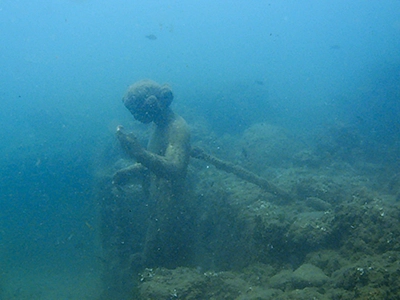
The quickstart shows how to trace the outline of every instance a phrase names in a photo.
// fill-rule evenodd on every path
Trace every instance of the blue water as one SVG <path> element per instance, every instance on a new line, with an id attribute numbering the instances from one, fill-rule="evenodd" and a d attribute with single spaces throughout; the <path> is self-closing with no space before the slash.
<path id="1" fill-rule="evenodd" d="M 226 134 L 239 135 L 247 128 L 256 122 L 272 122 L 304 135 L 327 124 L 346 124 L 362 135 L 363 139 L 387 147 L 399 144 L 400 128 L 400 1 L 257 1 L 145 1 L 65 0 L 43 1 L 14 0 L 0 2 L 0 98 L 0 126 L 2 130 L 0 144 L 0 246 L 1 290 L 11 299 L 52 299 L 46 292 L 34 292 L 28 283 L 15 283 L 15 274 L 29 274 L 40 281 L 41 267 L 51 274 L 66 273 L 75 278 L 85 274 L 92 279 L 93 288 L 84 296 L 94 300 L 98 281 L 100 251 L 98 204 L 94 196 L 95 182 L 101 172 L 113 163 L 117 155 L 114 131 L 117 124 L 133 125 L 133 120 L 121 101 L 122 95 L 131 83 L 144 78 L 170 84 L 175 94 L 174 108 L 192 125 L 197 119 L 205 120 L 218 137 Z M 82 299 L 84 292 L 59 293 L 58 299 Z M 367 149 L 369 160 L 382 160 L 382 153 Z"/>

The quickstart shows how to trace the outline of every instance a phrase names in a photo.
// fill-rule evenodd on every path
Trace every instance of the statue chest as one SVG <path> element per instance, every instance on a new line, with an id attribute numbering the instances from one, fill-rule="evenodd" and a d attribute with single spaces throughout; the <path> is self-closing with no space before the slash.
<path id="1" fill-rule="evenodd" d="M 156 128 L 151 137 L 148 144 L 148 150 L 154 153 L 159 155 L 164 156 L 169 143 L 169 136 L 168 131 L 169 130 Z"/>

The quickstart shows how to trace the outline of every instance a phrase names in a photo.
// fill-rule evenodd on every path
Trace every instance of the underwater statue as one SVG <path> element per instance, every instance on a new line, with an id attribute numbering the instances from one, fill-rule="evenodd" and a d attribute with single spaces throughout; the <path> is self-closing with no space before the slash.
<path id="1" fill-rule="evenodd" d="M 113 185 L 123 185 L 138 179 L 141 180 L 150 214 L 142 253 L 132 253 L 131 258 L 133 268 L 152 267 L 163 267 L 172 268 L 185 264 L 190 259 L 191 217 L 187 210 L 185 181 L 190 155 L 190 134 L 188 126 L 184 119 L 171 110 L 170 105 L 173 99 L 173 93 L 167 85 L 161 85 L 149 80 L 143 80 L 131 85 L 123 98 L 123 103 L 135 119 L 145 124 L 154 123 L 155 127 L 146 148 L 141 145 L 134 134 L 125 132 L 122 126 L 118 126 L 116 135 L 123 149 L 136 163 L 115 173 L 113 179 Z"/>

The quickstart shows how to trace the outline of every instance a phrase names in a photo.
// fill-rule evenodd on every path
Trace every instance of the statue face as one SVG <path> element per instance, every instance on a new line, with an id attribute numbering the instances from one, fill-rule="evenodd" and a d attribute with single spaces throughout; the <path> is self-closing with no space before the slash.
<path id="1" fill-rule="evenodd" d="M 163 112 L 170 104 L 173 98 L 172 92 L 169 87 L 165 85 L 161 86 L 153 81 L 147 80 L 142 80 L 132 85 L 123 98 L 123 101 L 125 105 L 132 114 L 135 119 L 143 123 L 149 123 L 153 121 L 158 117 L 160 117 Z"/>
<path id="2" fill-rule="evenodd" d="M 156 116 L 160 113 L 159 104 L 158 106 L 157 98 L 153 95 L 151 95 L 151 96 L 144 99 L 141 97 L 133 99 L 133 101 L 126 103 L 125 104 L 132 114 L 136 120 L 146 124 L 152 122 Z"/>

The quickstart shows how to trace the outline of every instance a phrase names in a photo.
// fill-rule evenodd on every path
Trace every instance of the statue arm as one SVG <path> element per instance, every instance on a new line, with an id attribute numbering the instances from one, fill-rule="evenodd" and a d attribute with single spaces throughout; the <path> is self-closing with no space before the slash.
<path id="1" fill-rule="evenodd" d="M 179 126 L 174 125 L 172 130 L 169 134 L 170 140 L 167 146 L 164 156 L 158 155 L 144 149 L 140 154 L 136 156 L 137 161 L 145 166 L 155 174 L 160 177 L 168 179 L 177 179 L 185 176 L 190 156 L 190 135 L 186 124 Z"/>
<path id="2" fill-rule="evenodd" d="M 170 139 L 165 152 L 165 156 L 158 155 L 143 148 L 132 134 L 126 134 L 122 132 L 122 128 L 118 128 L 117 132 L 117 136 L 120 141 L 122 146 L 129 155 L 137 160 L 137 162 L 141 164 L 155 174 L 160 177 L 168 179 L 176 179 L 185 175 L 190 155 L 190 134 L 186 124 L 184 123 L 178 122 L 172 125 L 169 133 Z"/>

